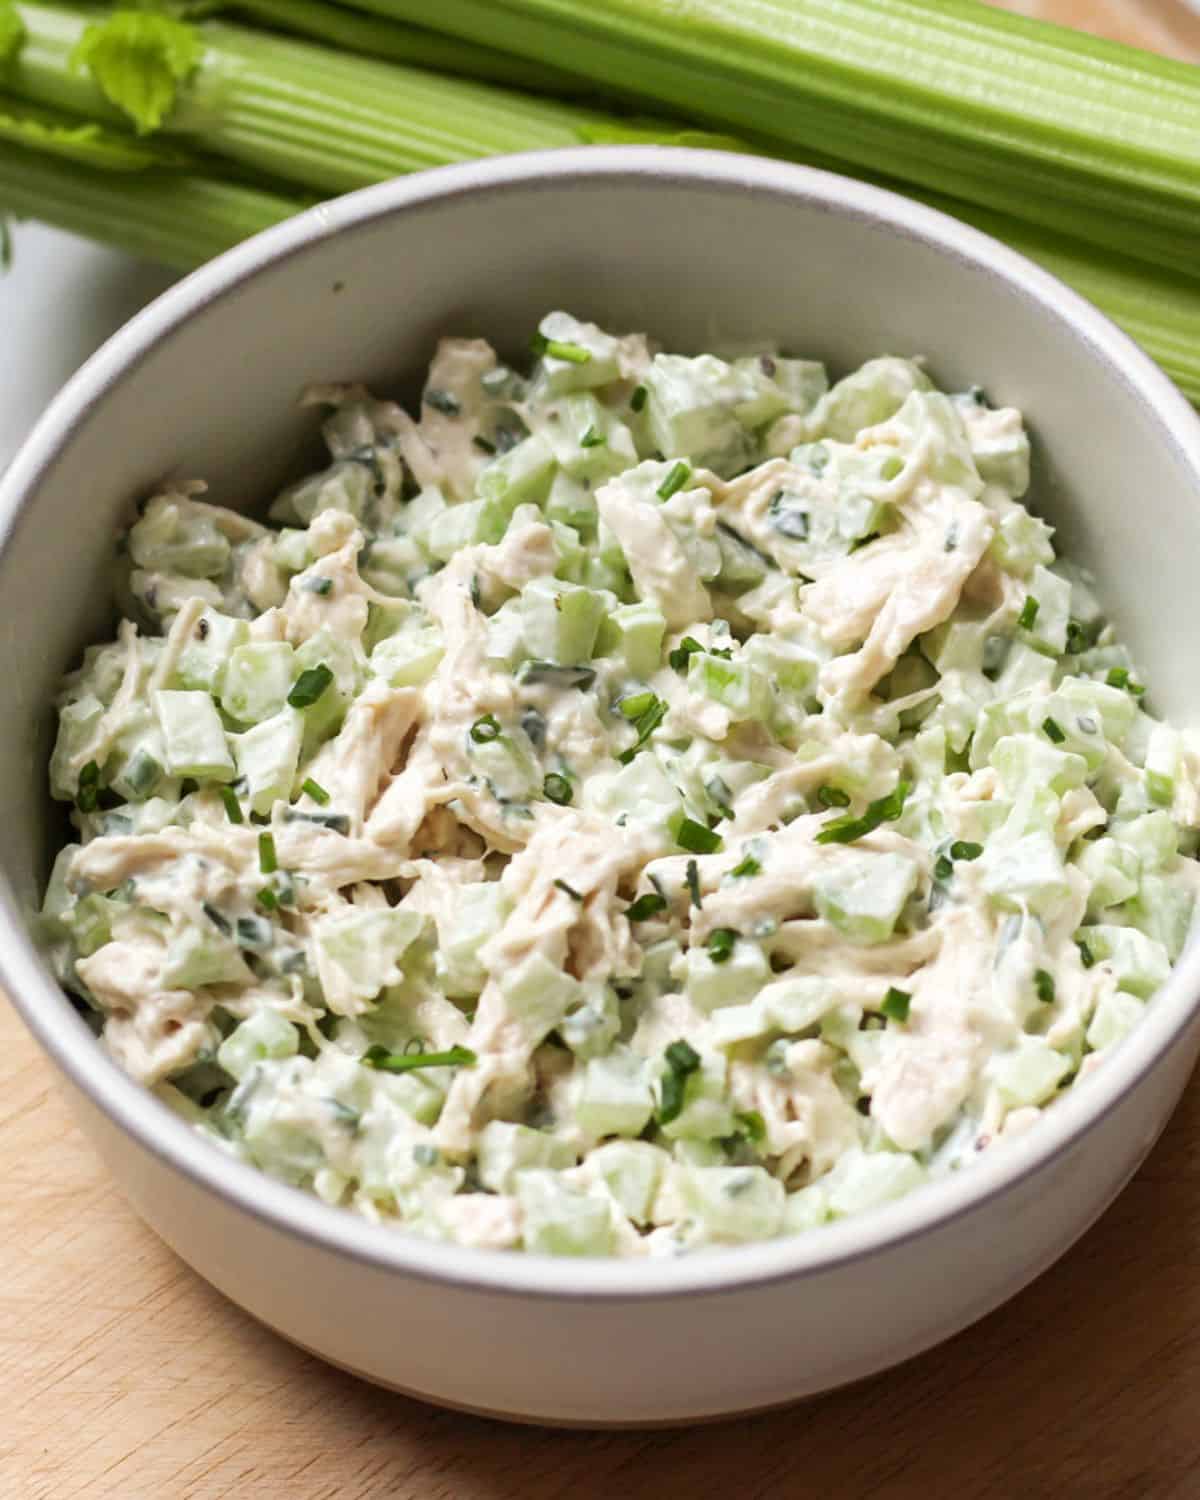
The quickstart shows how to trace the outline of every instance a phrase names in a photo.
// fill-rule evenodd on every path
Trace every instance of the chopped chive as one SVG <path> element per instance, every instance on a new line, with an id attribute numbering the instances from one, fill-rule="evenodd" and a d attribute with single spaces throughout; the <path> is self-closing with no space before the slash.
<path id="1" fill-rule="evenodd" d="M 301 581 L 300 586 L 303 590 L 322 597 L 327 596 L 332 592 L 334 582 L 331 578 L 323 576 L 314 576 Z"/>
<path id="2" fill-rule="evenodd" d="M 754 876 L 760 873 L 762 868 L 760 861 L 753 855 L 747 854 L 743 860 L 730 871 L 730 875 L 735 878 L 742 878 Z"/>
<path id="3" fill-rule="evenodd" d="M 450 392 L 437 388 L 430 387 L 425 390 L 422 397 L 423 404 L 447 416 L 461 416 L 462 406 L 458 399 Z"/>
<path id="4" fill-rule="evenodd" d="M 687 887 L 692 905 L 698 909 L 702 906 L 699 881 L 698 866 L 696 860 L 692 859 L 687 862 L 685 869 L 685 883 Z"/>
<path id="5" fill-rule="evenodd" d="M 739 934 L 732 928 L 718 928 L 713 930 L 708 939 L 707 950 L 709 957 L 714 964 L 721 964 L 728 961 L 732 955 Z"/>
<path id="6" fill-rule="evenodd" d="M 530 660 L 522 664 L 519 670 L 518 680 L 523 684 L 551 686 L 558 689 L 577 688 L 582 691 L 591 687 L 596 677 L 596 669 L 580 665 L 572 666 L 538 660 Z"/>
<path id="7" fill-rule="evenodd" d="M 735 1121 L 746 1140 L 755 1145 L 761 1144 L 766 1138 L 766 1126 L 762 1114 L 754 1110 L 735 1113 Z"/>
<path id="8" fill-rule="evenodd" d="M 946 854 L 937 856 L 934 866 L 934 876 L 938 881 L 945 882 L 953 876 L 953 862 Z"/>
<path id="9" fill-rule="evenodd" d="M 950 847 L 950 857 L 956 861 L 973 861 L 983 855 L 983 846 L 975 842 L 958 840 L 952 843 Z"/>
<path id="10" fill-rule="evenodd" d="M 1096 960 L 1094 954 L 1085 940 L 1077 938 L 1076 943 L 1084 968 L 1089 969 L 1094 966 Z"/>
<path id="11" fill-rule="evenodd" d="M 300 709 L 310 707 L 320 699 L 333 680 L 334 672 L 326 665 L 322 663 L 302 672 L 292 687 L 287 699 L 290 706 Z"/>
<path id="12" fill-rule="evenodd" d="M 261 873 L 270 875 L 278 869 L 276 848 L 272 832 L 264 831 L 258 835 L 258 845 L 259 865 Z"/>
<path id="13" fill-rule="evenodd" d="M 691 467 L 681 460 L 675 462 L 656 492 L 659 498 L 664 501 L 668 500 L 685 486 L 691 475 Z"/>
<path id="14" fill-rule="evenodd" d="M 634 413 L 640 413 L 645 407 L 648 397 L 648 388 L 644 385 L 638 385 L 631 394 L 630 401 L 630 407 Z"/>
<path id="15" fill-rule="evenodd" d="M 844 790 L 831 785 L 822 785 L 817 792 L 817 799 L 821 806 L 827 809 L 838 808 L 845 808 L 850 806 L 851 798 Z"/>
<path id="16" fill-rule="evenodd" d="M 606 435 L 594 426 L 590 424 L 580 440 L 580 448 L 589 449 L 605 445 L 607 441 Z"/>
<path id="17" fill-rule="evenodd" d="M 870 803 L 864 813 L 858 817 L 844 815 L 828 820 L 816 835 L 815 842 L 819 844 L 848 844 L 870 833 L 886 821 L 894 821 L 901 816 L 910 788 L 909 782 L 899 781 L 892 792 Z"/>
<path id="18" fill-rule="evenodd" d="M 684 637 L 678 646 L 670 651 L 668 658 L 670 667 L 677 672 L 686 672 L 690 657 L 704 649 L 700 642 L 690 635 Z"/>
<path id="19" fill-rule="evenodd" d="M 473 724 L 469 732 L 470 738 L 474 743 L 481 744 L 492 742 L 498 738 L 502 732 L 500 723 L 493 714 L 488 713 L 478 718 Z"/>
<path id="20" fill-rule="evenodd" d="M 706 854 L 716 852 L 722 848 L 722 840 L 719 835 L 691 818 L 685 817 L 680 823 L 676 836 L 676 841 L 679 846 L 693 853 Z"/>
<path id="21" fill-rule="evenodd" d="M 1035 989 L 1039 1001 L 1046 1005 L 1054 1002 L 1056 991 L 1055 982 L 1051 974 L 1043 969 L 1038 969 L 1034 976 Z"/>
<path id="22" fill-rule="evenodd" d="M 715 776 L 705 783 L 705 790 L 721 819 L 732 820 L 735 816 L 732 806 L 732 793 L 726 782 L 719 776 Z"/>
<path id="23" fill-rule="evenodd" d="M 566 805 L 572 802 L 573 796 L 573 789 L 569 780 L 563 775 L 559 773 L 548 773 L 544 779 L 543 788 L 544 796 L 550 801 L 558 805 Z"/>
<path id="24" fill-rule="evenodd" d="M 665 1071 L 662 1076 L 660 1105 L 658 1116 L 660 1123 L 669 1124 L 681 1114 L 683 1108 L 687 1078 L 701 1068 L 701 1057 L 686 1040 L 680 1039 L 668 1045 L 664 1050 Z"/>
<path id="25" fill-rule="evenodd" d="M 257 894 L 256 898 L 259 904 L 266 910 L 273 911 L 279 907 L 279 899 L 275 891 L 268 887 L 263 887 Z"/>
<path id="26" fill-rule="evenodd" d="M 202 910 L 219 932 L 227 936 L 232 933 L 232 923 L 219 909 L 205 901 L 202 905 Z"/>
<path id="27" fill-rule="evenodd" d="M 668 704 L 650 693 L 635 695 L 639 706 L 644 700 L 649 699 L 648 705 L 640 708 L 634 723 L 637 733 L 637 737 L 633 745 L 621 753 L 617 758 L 621 764 L 627 765 L 646 744 L 653 733 L 662 722 L 668 711 Z M 622 713 L 627 713 L 626 703 L 621 702 Z"/>
<path id="28" fill-rule="evenodd" d="M 911 994 L 891 985 L 888 990 L 880 1006 L 880 1012 L 888 1018 L 902 1024 L 907 1022 L 909 1015 L 912 998 Z"/>
<path id="29" fill-rule="evenodd" d="M 80 771 L 79 775 L 76 805 L 81 812 L 90 813 L 95 811 L 98 803 L 100 774 L 98 763 L 93 760 L 85 764 Z"/>
<path id="30" fill-rule="evenodd" d="M 330 794 L 321 785 L 311 778 L 306 778 L 302 784 L 301 790 L 320 806 L 326 806 L 330 800 Z"/>
<path id="31" fill-rule="evenodd" d="M 630 720 L 636 720 L 658 701 L 656 696 L 653 692 L 647 691 L 628 696 L 620 700 L 618 706 L 623 716 Z"/>
<path id="32" fill-rule="evenodd" d="M 497 451 L 496 445 L 481 435 L 475 435 L 472 440 L 474 446 L 487 455 L 494 455 Z"/>
<path id="33" fill-rule="evenodd" d="M 228 786 L 221 786 L 218 791 L 223 803 L 229 822 L 233 824 L 242 824 L 245 819 L 238 799 L 232 788 Z"/>
<path id="34" fill-rule="evenodd" d="M 634 922 L 643 921 L 657 915 L 667 908 L 668 903 L 665 897 L 657 892 L 646 892 L 635 899 L 626 909 L 624 914 L 629 921 Z"/>
<path id="35" fill-rule="evenodd" d="M 531 349 L 536 354 L 580 365 L 588 363 L 592 359 L 591 351 L 578 344 L 548 338 L 539 332 L 531 339 Z"/>
<path id="36" fill-rule="evenodd" d="M 1058 723 L 1052 717 L 1048 717 L 1043 721 L 1042 728 L 1047 737 L 1055 744 L 1062 744 L 1066 739 L 1066 735 Z"/>
<path id="37" fill-rule="evenodd" d="M 1031 595 L 1027 595 L 1017 619 L 1017 623 L 1020 628 L 1027 630 L 1031 629 L 1037 618 L 1040 607 L 1039 601 Z"/>
<path id="38" fill-rule="evenodd" d="M 576 889 L 560 878 L 556 878 L 553 882 L 554 886 L 562 891 L 572 899 L 581 903 L 584 899 L 583 895 Z"/>
<path id="39" fill-rule="evenodd" d="M 456 1045 L 443 1052 L 392 1053 L 384 1046 L 376 1044 L 369 1048 L 360 1060 L 362 1064 L 373 1069 L 393 1073 L 401 1073 L 425 1068 L 449 1066 L 471 1066 L 477 1061 L 476 1054 L 468 1048 Z"/>

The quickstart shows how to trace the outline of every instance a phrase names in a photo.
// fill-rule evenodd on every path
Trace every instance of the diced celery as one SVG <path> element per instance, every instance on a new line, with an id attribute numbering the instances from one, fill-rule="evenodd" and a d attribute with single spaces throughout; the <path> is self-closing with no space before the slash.
<path id="1" fill-rule="evenodd" d="M 421 686 L 431 678 L 442 658 L 444 649 L 440 631 L 433 622 L 419 615 L 410 615 L 403 620 L 397 630 L 379 642 L 370 653 L 369 670 L 394 687 Z"/>
<path id="2" fill-rule="evenodd" d="M 682 815 L 683 805 L 679 790 L 650 754 L 640 754 L 617 772 L 601 772 L 587 778 L 583 785 L 583 803 L 589 809 L 630 820 L 658 830 L 666 837 Z"/>
<path id="3" fill-rule="evenodd" d="M 783 1212 L 780 1233 L 786 1235 L 802 1233 L 827 1222 L 830 1216 L 829 1198 L 826 1189 L 818 1182 L 786 1195 Z"/>
<path id="4" fill-rule="evenodd" d="M 164 989 L 179 988 L 192 989 L 223 983 L 247 984 L 253 981 L 253 976 L 235 944 L 214 926 L 192 925 L 182 929 L 171 939 L 159 981 Z"/>
<path id="5" fill-rule="evenodd" d="M 649 1121 L 654 1109 L 654 1100 L 646 1075 L 646 1066 L 642 1059 L 622 1048 L 614 1048 L 610 1053 L 587 1060 L 575 1102 L 575 1116 L 582 1129 L 597 1137 L 614 1135 L 636 1137 Z"/>
<path id="6" fill-rule="evenodd" d="M 1111 828 L 1112 838 L 1136 854 L 1142 869 L 1149 871 L 1158 871 L 1170 864 L 1178 851 L 1179 831 L 1170 814 L 1164 810 L 1156 810 L 1128 820 L 1115 822 Z"/>
<path id="7" fill-rule="evenodd" d="M 1052 682 L 1055 671 L 1055 662 L 1043 653 L 1035 650 L 1019 641 L 1013 641 L 1008 650 L 1003 667 L 995 679 L 995 689 L 999 698 L 1009 698 L 1027 689 Z"/>
<path id="8" fill-rule="evenodd" d="M 221 1067 L 234 1078 L 240 1081 L 260 1062 L 268 1058 L 275 1060 L 296 1055 L 299 1043 L 299 1035 L 295 1026 L 274 1010 L 262 1006 L 236 1027 L 218 1048 L 217 1059 Z"/>
<path id="9" fill-rule="evenodd" d="M 803 644 L 757 632 L 745 645 L 745 658 L 785 697 L 803 701 L 812 696 L 820 667 L 821 660 L 814 650 Z"/>
<path id="10" fill-rule="evenodd" d="M 739 471 L 752 455 L 753 447 L 743 415 L 752 419 L 761 411 L 762 388 L 750 375 L 709 354 L 693 358 L 677 355 L 657 354 L 642 379 L 648 393 L 646 417 L 655 447 L 668 459 L 684 458 L 694 467 L 705 467 L 727 477 Z"/>
<path id="11" fill-rule="evenodd" d="M 446 995 L 455 998 L 469 998 L 479 995 L 486 981 L 487 972 L 478 956 L 481 945 L 498 932 L 511 908 L 511 903 L 499 881 L 485 881 L 457 885 L 453 904 L 439 912 L 437 920 L 438 944 L 438 972 Z"/>
<path id="12" fill-rule="evenodd" d="M 320 666 L 328 668 L 333 674 L 333 680 L 315 702 L 302 709 L 305 728 L 305 757 L 311 755 L 322 742 L 337 731 L 350 704 L 360 689 L 362 674 L 361 652 L 355 641 L 337 636 L 324 624 L 295 650 L 295 669 L 298 676 L 307 670 Z"/>
<path id="13" fill-rule="evenodd" d="M 284 527 L 274 538 L 273 553 L 276 564 L 286 573 L 293 574 L 304 571 L 313 561 L 309 537 L 305 530 Z"/>
<path id="14" fill-rule="evenodd" d="M 1187 941 L 1193 921 L 1195 896 L 1186 886 L 1161 875 L 1145 874 L 1139 892 L 1126 909 L 1129 918 L 1141 932 L 1162 945 L 1172 963 L 1177 960 Z"/>
<path id="15" fill-rule="evenodd" d="M 785 1193 L 782 1183 L 760 1166 L 686 1168 L 679 1174 L 683 1200 L 703 1224 L 708 1234 L 717 1241 L 743 1242 L 773 1238 L 782 1227 Z"/>
<path id="16" fill-rule="evenodd" d="M 611 611 L 601 623 L 600 644 L 606 653 L 611 651 L 621 656 L 630 674 L 640 681 L 648 681 L 662 664 L 662 649 L 666 625 L 662 613 L 652 604 L 641 602 L 633 604 L 620 605 Z"/>
<path id="17" fill-rule="evenodd" d="M 1049 916 L 1069 898 L 1071 889 L 1060 852 L 1052 836 L 1046 833 L 1030 833 L 1011 842 L 992 843 L 977 863 L 983 887 L 996 905 L 1004 909 L 1028 909 L 1044 917 Z"/>
<path id="18" fill-rule="evenodd" d="M 735 1129 L 734 1111 L 726 1092 L 727 1074 L 726 1061 L 720 1054 L 704 1053 L 700 1069 L 688 1075 L 684 1088 L 684 1105 L 679 1115 L 662 1125 L 663 1134 L 673 1140 L 690 1140 L 711 1141 L 729 1136 Z"/>
<path id="19" fill-rule="evenodd" d="M 588 661 L 593 654 L 600 622 L 611 605 L 603 593 L 558 579 L 536 578 L 526 585 L 520 596 L 525 644 L 533 658 L 568 665 L 575 665 Z"/>
<path id="20" fill-rule="evenodd" d="M 755 587 L 762 582 L 770 567 L 769 560 L 742 536 L 740 532 L 724 523 L 718 523 L 715 538 L 720 554 L 720 565 L 714 581 L 722 592 L 736 597 Z"/>
<path id="21" fill-rule="evenodd" d="M 79 791 L 79 766 L 72 764 L 91 741 L 104 713 L 104 705 L 92 694 L 86 694 L 60 709 L 58 732 L 50 764 L 50 783 L 53 794 L 63 800 L 73 800 Z"/>
<path id="22" fill-rule="evenodd" d="M 1083 755 L 1059 748 L 1045 738 L 1027 732 L 1003 736 L 990 752 L 990 763 L 998 771 L 1005 793 L 1014 798 L 1024 789 L 1042 787 L 1061 797 L 1070 789 L 1084 786 L 1087 777 L 1088 764 Z"/>
<path id="23" fill-rule="evenodd" d="M 565 1141 L 547 1132 L 533 1129 L 523 1124 L 494 1120 L 484 1126 L 477 1139 L 476 1156 L 480 1181 L 485 1188 L 495 1193 L 506 1193 L 512 1191 L 516 1173 L 528 1169 L 542 1168 L 557 1172 L 575 1165 L 575 1153 Z"/>
<path id="24" fill-rule="evenodd" d="M 538 767 L 522 747 L 507 736 L 503 736 L 481 743 L 468 739 L 469 754 L 476 773 L 485 779 L 493 795 L 505 804 L 525 804 L 540 795 L 543 779 Z"/>
<path id="25" fill-rule="evenodd" d="M 176 661 L 171 678 L 171 686 L 189 689 L 204 689 L 215 696 L 220 693 L 228 663 L 234 651 L 249 639 L 249 628 L 246 621 L 227 616 L 211 608 L 205 608 L 193 627 Z"/>
<path id="26" fill-rule="evenodd" d="M 785 977 L 771 984 L 760 996 L 762 1005 L 780 1031 L 789 1034 L 798 1034 L 817 1024 L 837 1001 L 837 989 L 829 979 L 817 976 Z"/>
<path id="27" fill-rule="evenodd" d="M 1086 1034 L 1087 1045 L 1094 1051 L 1099 1051 L 1114 1045 L 1124 1039 L 1143 1017 L 1146 1007 L 1143 1001 L 1128 993 L 1121 991 L 1116 991 L 1102 996 L 1097 1005 Z"/>
<path id="28" fill-rule="evenodd" d="M 964 406 L 963 410 L 974 460 L 980 475 L 986 483 L 999 486 L 1013 499 L 1020 499 L 1029 489 L 1031 455 L 1029 442 L 1020 413 L 1012 408 L 990 409 Z"/>
<path id="29" fill-rule="evenodd" d="M 694 652 L 688 662 L 688 689 L 722 704 L 736 720 L 763 720 L 769 716 L 771 707 L 770 685 L 766 677 L 746 660 L 728 660 L 702 652 Z"/>
<path id="30" fill-rule="evenodd" d="M 1104 737 L 1113 744 L 1120 746 L 1130 732 L 1138 712 L 1135 700 L 1126 692 L 1110 685 L 1079 677 L 1066 677 L 1059 685 L 1056 697 L 1074 707 L 1077 718 L 1087 717 L 1099 720 Z"/>
<path id="31" fill-rule="evenodd" d="M 327 991 L 332 982 L 338 994 L 350 997 L 353 1001 L 370 1002 L 385 988 L 398 982 L 402 974 L 401 959 L 421 933 L 425 919 L 416 912 L 396 908 L 353 909 L 320 918 L 315 925 L 319 972 Z"/>
<path id="32" fill-rule="evenodd" d="M 1151 732 L 1145 758 L 1144 769 L 1146 789 L 1151 802 L 1160 806 L 1169 808 L 1174 802 L 1175 786 L 1182 754 L 1182 739 L 1177 730 L 1163 724 L 1156 724 Z"/>
<path id="33" fill-rule="evenodd" d="M 920 871 L 913 860 L 896 853 L 875 854 L 848 852 L 818 871 L 813 882 L 813 900 L 818 914 L 855 942 L 870 943 L 880 942 L 890 936 L 905 904 L 916 888 Z"/>
<path id="34" fill-rule="evenodd" d="M 616 995 L 611 986 L 594 980 L 583 983 L 584 1002 L 577 1007 L 570 1010 L 560 1024 L 559 1034 L 578 1059 L 586 1060 L 607 1052 L 621 1028 L 620 1010 Z"/>
<path id="35" fill-rule="evenodd" d="M 370 467 L 357 461 L 339 460 L 324 470 L 305 478 L 281 492 L 267 512 L 272 520 L 297 523 L 307 527 L 317 515 L 327 510 L 338 510 L 360 519 L 372 492 L 373 478 Z"/>
<path id="36" fill-rule="evenodd" d="M 828 379 L 824 365 L 819 362 L 789 358 L 768 354 L 737 358 L 732 361 L 734 369 L 760 384 L 763 393 L 758 400 L 743 406 L 741 415 L 748 425 L 755 426 L 771 421 L 786 412 L 807 415 L 828 390 Z"/>
<path id="37" fill-rule="evenodd" d="M 212 698 L 204 691 L 168 690 L 154 690 L 153 702 L 165 743 L 166 768 L 172 776 L 228 781 L 234 777 L 234 765 L 224 729 Z"/>
<path id="38" fill-rule="evenodd" d="M 650 1223 L 653 1203 L 670 1157 L 662 1149 L 646 1142 L 614 1140 L 592 1150 L 587 1157 L 587 1170 L 592 1177 L 605 1185 L 626 1217 L 636 1224 L 643 1225 Z"/>
<path id="39" fill-rule="evenodd" d="M 430 524 L 426 547 L 431 556 L 446 563 L 462 549 L 482 543 L 493 544 L 499 541 L 504 533 L 506 521 L 494 502 L 488 499 L 477 499 L 450 506 L 439 514 Z"/>
<path id="40" fill-rule="evenodd" d="M 499 977 L 508 1012 L 519 1025 L 529 1047 L 534 1047 L 562 1022 L 568 1011 L 583 1002 L 585 998 L 583 987 L 578 980 L 553 964 L 540 953 L 535 953 L 513 969 L 508 970 Z"/>
<path id="41" fill-rule="evenodd" d="M 538 395 L 559 396 L 567 392 L 588 390 L 608 384 L 619 378 L 618 340 L 594 324 L 583 322 L 562 311 L 554 311 L 543 317 L 538 326 L 539 337 L 550 345 L 564 345 L 578 352 L 574 358 L 562 357 L 551 346 L 543 351 L 536 381 Z"/>
<path id="42" fill-rule="evenodd" d="M 1026 601 L 1036 600 L 1037 610 L 1031 624 L 1020 626 L 1022 638 L 1036 648 L 1058 654 L 1065 652 L 1071 605 L 1071 585 L 1066 580 L 1037 563 L 1027 584 Z"/>
<path id="43" fill-rule="evenodd" d="M 1104 837 L 1083 843 L 1076 864 L 1091 884 L 1088 900 L 1088 911 L 1097 911 L 1124 903 L 1137 892 L 1141 877 L 1141 861 L 1135 849 L 1113 838 Z"/>
<path id="44" fill-rule="evenodd" d="M 515 1172 L 514 1185 L 521 1212 L 523 1244 L 526 1251 L 555 1255 L 592 1256 L 611 1254 L 614 1228 L 612 1205 L 606 1193 L 585 1191 L 566 1182 L 558 1173 L 544 1169 L 527 1169 Z"/>
<path id="45" fill-rule="evenodd" d="M 884 422 L 897 413 L 913 391 L 931 390 L 931 382 L 923 370 L 911 361 L 890 356 L 869 361 L 834 385 L 818 405 L 813 415 L 813 426 L 820 435 L 850 444 L 862 429 Z"/>
<path id="46" fill-rule="evenodd" d="M 590 393 L 570 395 L 551 408 L 546 415 L 547 419 L 539 430 L 550 447 L 561 470 L 578 481 L 588 481 L 594 485 L 637 464 L 638 457 L 630 429 Z"/>
<path id="47" fill-rule="evenodd" d="M 489 463 L 482 471 L 477 482 L 477 492 L 485 500 L 493 502 L 502 518 L 507 518 L 522 501 L 541 503 L 548 495 L 556 466 L 553 451 L 543 437 L 532 435 Z"/>
<path id="48" fill-rule="evenodd" d="M 110 770 L 109 785 L 116 794 L 126 801 L 141 802 L 151 797 L 165 775 L 165 743 L 156 723 L 146 721 L 147 715 L 139 714 L 138 719 L 119 736 L 110 755 Z"/>
<path id="49" fill-rule="evenodd" d="M 193 578 L 216 578 L 223 572 L 230 558 L 230 544 L 210 518 L 184 498 L 161 495 L 151 500 L 142 516 L 129 532 L 129 555 L 139 568 Z"/>
<path id="50" fill-rule="evenodd" d="M 912 1155 L 895 1152 L 869 1152 L 853 1149 L 844 1154 L 834 1169 L 819 1183 L 826 1193 L 829 1213 L 832 1218 L 848 1217 L 874 1209 L 903 1196 L 921 1185 L 925 1179 L 924 1169 Z"/>
<path id="51" fill-rule="evenodd" d="M 1004 1103 L 1012 1109 L 1044 1104 L 1055 1092 L 1059 1084 L 1071 1069 L 1070 1060 L 1040 1036 L 1022 1035 L 1015 1047 L 997 1055 L 987 1066 L 986 1073 Z"/>
<path id="52" fill-rule="evenodd" d="M 770 978 L 770 966 L 760 944 L 740 938 L 735 942 L 732 952 L 721 962 L 716 962 L 705 948 L 693 948 L 688 951 L 686 962 L 686 987 L 689 998 L 699 1011 L 707 1013 L 729 1005 L 737 1005 L 753 996 Z"/>
<path id="53" fill-rule="evenodd" d="M 590 540 L 596 535 L 598 520 L 598 509 L 594 494 L 570 475 L 560 471 L 555 474 L 543 506 L 546 519 L 572 528 L 585 540 Z"/>
<path id="54" fill-rule="evenodd" d="M 1170 959 L 1164 945 L 1135 928 L 1105 924 L 1082 927 L 1078 934 L 1095 960 L 1107 962 L 1116 980 L 1118 988 L 1143 998 L 1151 997 L 1170 975 Z"/>
<path id="55" fill-rule="evenodd" d="M 1016 507 L 1004 513 L 997 524 L 990 547 L 991 556 L 1007 571 L 1025 579 L 1037 566 L 1045 567 L 1055 560 L 1051 539 L 1054 530 L 1038 517 L 1021 508 Z"/>
<path id="56" fill-rule="evenodd" d="M 275 802 L 289 798 L 298 767 L 304 736 L 304 717 L 297 709 L 285 706 L 275 715 L 232 737 L 239 775 L 245 779 L 251 810 L 258 814 L 268 814 Z"/>
<path id="57" fill-rule="evenodd" d="M 253 642 L 236 647 L 230 655 L 221 692 L 221 705 L 230 717 L 242 723 L 256 724 L 279 713 L 285 705 L 294 677 L 294 651 L 288 643 L 273 642 Z"/>

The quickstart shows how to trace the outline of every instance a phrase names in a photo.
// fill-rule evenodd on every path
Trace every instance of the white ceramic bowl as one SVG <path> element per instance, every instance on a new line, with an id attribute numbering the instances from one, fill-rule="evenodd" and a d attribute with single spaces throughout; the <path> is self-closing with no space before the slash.
<path id="1" fill-rule="evenodd" d="M 1192 949 L 1122 1050 L 1026 1137 L 961 1174 L 876 1213 L 794 1239 L 652 1263 L 557 1260 L 433 1244 L 370 1225 L 223 1157 L 109 1062 L 47 974 L 25 932 L 61 824 L 45 794 L 52 697 L 61 672 L 110 625 L 108 574 L 112 530 L 133 497 L 167 473 L 210 478 L 218 501 L 251 505 L 267 495 L 312 427 L 294 401 L 306 381 L 356 377 L 388 389 L 422 369 L 440 332 L 478 333 L 516 351 L 543 310 L 561 305 L 617 328 L 649 329 L 671 348 L 702 350 L 721 338 L 763 336 L 846 369 L 879 352 L 926 353 L 943 383 L 982 382 L 993 399 L 1025 409 L 1037 442 L 1036 504 L 1057 524 L 1068 552 L 1091 567 L 1165 714 L 1182 723 L 1200 718 L 1200 683 L 1186 639 L 1200 549 L 1200 423 L 1164 376 L 1096 311 L 1019 256 L 949 219 L 897 197 L 814 171 L 720 155 L 627 147 L 491 160 L 387 184 L 315 209 L 231 252 L 169 291 L 108 343 L 53 404 L 0 487 L 0 630 L 8 706 L 1 746 L 0 979 L 63 1075 L 78 1116 L 136 1210 L 205 1278 L 281 1334 L 362 1375 L 431 1399 L 513 1417 L 586 1424 L 680 1421 L 766 1406 L 824 1390 L 915 1354 L 994 1308 L 1060 1255 L 1128 1180 L 1166 1122 L 1200 1048 L 1200 962 Z"/>

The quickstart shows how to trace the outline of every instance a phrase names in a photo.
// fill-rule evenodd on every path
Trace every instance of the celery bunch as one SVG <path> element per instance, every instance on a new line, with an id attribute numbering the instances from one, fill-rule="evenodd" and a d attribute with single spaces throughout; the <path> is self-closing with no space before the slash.
<path id="1" fill-rule="evenodd" d="M 631 141 L 763 151 L 840 170 L 908 192 L 1002 238 L 1068 281 L 1125 327 L 1200 403 L 1200 284 L 1191 265 L 1200 219 L 1200 78 L 1195 69 L 959 0 L 642 0 L 441 0 L 436 9 L 410 0 L 166 0 L 132 9 L 103 4 L 0 0 L 0 210 L 42 218 L 186 268 L 324 196 L 431 166 L 509 151 Z M 630 111 L 649 107 L 666 113 L 648 119 Z"/>

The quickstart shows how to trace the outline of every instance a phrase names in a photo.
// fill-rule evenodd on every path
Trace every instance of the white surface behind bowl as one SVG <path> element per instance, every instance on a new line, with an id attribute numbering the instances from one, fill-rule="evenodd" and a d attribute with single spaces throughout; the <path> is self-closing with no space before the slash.
<path id="1" fill-rule="evenodd" d="M 656 1263 L 558 1261 L 435 1245 L 359 1222 L 218 1155 L 109 1064 L 45 974 L 23 934 L 17 904 L 33 900 L 54 832 L 42 780 L 53 685 L 85 639 L 107 627 L 107 540 L 130 499 L 168 471 L 212 477 L 218 500 L 255 503 L 311 425 L 291 404 L 306 380 L 361 376 L 385 387 L 420 373 L 439 332 L 481 333 L 516 351 L 545 307 L 560 304 L 618 327 L 646 327 L 672 347 L 700 349 L 723 337 L 764 335 L 847 368 L 878 352 L 929 353 L 935 375 L 952 385 L 975 381 L 1029 411 L 1039 451 L 1038 503 L 1065 531 L 1069 551 L 1098 569 L 1103 594 L 1140 658 L 1159 709 L 1185 722 L 1200 718 L 1200 684 L 1180 643 L 1200 551 L 1200 440 L 1195 416 L 1148 361 L 1091 309 L 1015 255 L 933 213 L 838 178 L 728 157 L 627 148 L 492 161 L 387 185 L 313 211 L 192 276 L 117 337 L 56 402 L 0 488 L 0 639 L 9 676 L 8 731 L 0 741 L 1 859 L 17 899 L 0 914 L 0 976 L 71 1083 L 76 1107 L 133 1204 L 188 1262 L 265 1322 L 341 1364 L 431 1398 L 517 1416 L 576 1422 L 672 1421 L 782 1402 L 868 1373 L 916 1352 L 987 1312 L 1065 1250 L 1127 1180 L 1167 1119 L 1200 1046 L 1197 957 L 1190 951 L 1130 1042 L 1031 1135 L 961 1175 L 875 1214 L 792 1240 Z"/>

